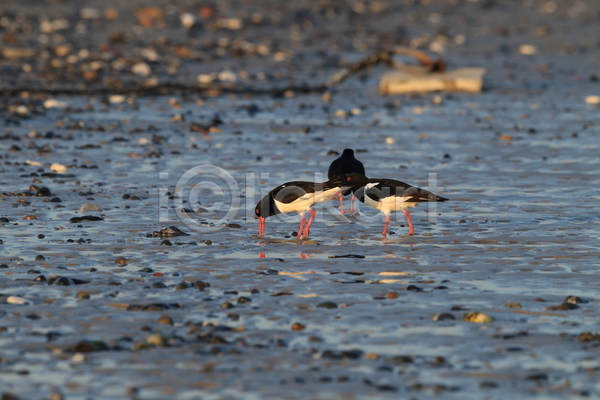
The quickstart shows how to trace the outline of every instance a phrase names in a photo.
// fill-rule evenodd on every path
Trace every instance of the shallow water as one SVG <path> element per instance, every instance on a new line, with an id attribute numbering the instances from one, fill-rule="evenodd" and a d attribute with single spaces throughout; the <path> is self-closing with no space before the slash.
<path id="1" fill-rule="evenodd" d="M 578 334 L 598 331 L 598 241 L 596 111 L 580 106 L 577 125 L 589 125 L 573 138 L 570 118 L 559 118 L 540 106 L 527 122 L 538 133 L 512 132 L 513 140 L 499 139 L 495 129 L 480 129 L 460 111 L 476 100 L 479 115 L 492 114 L 497 95 L 492 92 L 477 96 L 455 95 L 439 107 L 425 107 L 415 116 L 408 105 L 373 127 L 371 123 L 383 99 L 374 97 L 362 114 L 342 120 L 322 111 L 319 97 L 304 96 L 300 101 L 315 107 L 294 118 L 294 98 L 284 108 L 245 119 L 240 107 L 248 102 L 225 97 L 201 108 L 184 102 L 184 112 L 194 121 L 217 114 L 224 120 L 221 131 L 205 135 L 187 130 L 188 122 L 173 123 L 166 98 L 139 99 L 139 110 L 111 106 L 101 113 L 64 114 L 52 111 L 12 129 L 15 134 L 46 130 L 63 118 L 105 127 L 105 131 L 53 128 L 56 134 L 72 133 L 73 140 L 23 138 L 20 153 L 7 153 L 11 141 L 0 142 L 5 158 L 1 180 L 4 193 L 27 190 L 34 172 L 46 171 L 53 161 L 75 166 L 68 171 L 73 177 L 39 178 L 63 203 L 45 203 L 41 197 L 3 196 L 1 214 L 11 221 L 2 225 L 2 263 L 8 265 L 0 293 L 25 297 L 31 305 L 3 304 L 0 340 L 3 364 L 2 386 L 28 397 L 58 389 L 69 398 L 107 398 L 137 391 L 139 398 L 250 398 L 288 397 L 338 398 L 344 396 L 394 398 L 400 393 L 426 398 L 433 396 L 464 398 L 501 398 L 508 396 L 575 397 L 599 392 L 594 344 L 577 343 Z M 428 213 L 427 205 L 412 209 L 416 235 L 408 238 L 402 213 L 390 227 L 394 234 L 381 239 L 382 216 L 362 207 L 366 222 L 320 210 L 308 242 L 292 238 L 298 217 L 269 218 L 265 239 L 257 238 L 252 209 L 260 194 L 286 180 L 313 179 L 315 173 L 324 173 L 333 158 L 326 152 L 347 147 L 369 150 L 358 154 L 370 176 L 391 177 L 426 187 L 430 171 L 436 174 L 437 193 L 452 199 Z M 163 199 L 186 170 L 199 165 L 214 165 L 227 171 L 238 183 L 241 198 L 235 217 L 224 222 L 240 224 L 211 232 L 196 230 L 214 224 L 219 227 L 232 199 L 220 179 L 196 177 L 179 192 L 189 209 L 224 202 L 219 213 L 192 213 L 187 225 L 176 217 L 172 200 Z M 104 221 L 69 223 L 84 202 L 101 205 Z M 65 276 L 91 281 L 85 285 L 57 286 L 32 281 L 40 274 Z M 162 239 L 146 235 L 172 224 L 191 235 L 169 238 L 174 246 L 160 246 Z M 79 354 L 68 349 L 82 340 L 102 340 L 111 350 Z M 223 197 L 201 190 L 196 199 L 190 198 L 190 187 L 207 179 L 222 185 Z M 171 344 L 134 351 L 136 344 L 157 333 L 173 338 Z M 127 304 L 179 304 L 181 308 L 158 311 L 126 311 Z M 466 311 L 486 312 L 496 320 L 485 325 L 461 321 Z M 570 294 L 588 301 L 575 310 L 546 310 L 562 302 Z M 174 290 L 177 282 L 210 282 L 207 289 Z M 521 106 L 507 102 L 505 114 L 494 121 L 506 119 Z M 431 321 L 435 313 L 452 313 L 456 320 Z M 253 102 L 268 110 L 276 101 L 257 97 Z M 51 153 L 41 154 L 27 144 L 53 146 Z M 210 332 L 223 338 L 213 343 L 197 337 Z M 174 325 L 156 323 L 164 314 L 173 318 Z M 350 93 L 337 107 L 349 106 L 355 101 Z M 80 289 L 91 294 L 88 301 L 74 297 Z M 144 156 L 152 147 L 162 154 L 157 159 Z M 188 322 L 204 322 L 204 327 L 191 332 Z M 161 143 L 143 144 L 158 135 L 166 137 Z M 337 309 L 317 307 L 325 301 L 335 302 Z M 504 307 L 508 302 L 520 302 L 522 309 Z M 25 160 L 41 161 L 42 167 L 25 165 Z M 301 331 L 289 329 L 297 321 L 306 327 Z M 410 117 L 416 130 L 398 120 Z M 121 199 L 124 193 L 139 196 L 140 200 Z M 127 258 L 127 266 L 114 263 L 117 257 Z M 166 284 L 164 289 L 149 287 L 157 281 Z M 406 291 L 409 285 L 418 286 L 422 292 Z M 16 203 L 19 197 L 31 202 L 29 206 Z M 21 220 L 27 214 L 34 214 L 38 220 Z M 356 254 L 365 258 L 329 258 Z M 78 105 L 87 99 L 66 99 Z M 252 301 L 237 304 L 240 295 Z M 556 123 L 540 129 L 549 118 Z M 81 238 L 92 242 L 66 243 Z M 234 308 L 220 308 L 228 300 Z M 427 96 L 406 103 L 426 101 Z"/>
<path id="2" fill-rule="evenodd" d="M 268 26 L 290 58 L 274 62 L 274 55 L 184 60 L 178 76 L 185 79 L 225 69 L 286 74 L 279 80 L 253 81 L 258 85 L 324 81 L 342 64 L 327 60 L 333 56 L 354 61 L 367 54 L 358 45 L 369 39 L 368 52 L 388 41 L 444 37 L 449 67 L 486 66 L 486 90 L 479 94 L 436 94 L 383 97 L 375 93 L 382 66 L 333 88 L 329 103 L 319 95 L 294 93 L 287 97 L 193 94 L 130 98 L 116 105 L 101 97 L 55 97 L 70 107 L 38 110 L 27 118 L 5 118 L 0 137 L 0 216 L 10 220 L 0 225 L 0 319 L 0 394 L 12 393 L 22 399 L 41 399 L 58 392 L 68 399 L 340 399 L 452 398 L 461 399 L 600 398 L 599 323 L 599 109 L 583 100 L 598 91 L 596 42 L 598 28 L 595 3 L 524 2 L 522 8 L 500 2 L 421 2 L 407 8 L 334 18 L 322 2 L 293 2 L 310 10 L 315 26 L 300 32 L 308 41 L 286 40 L 305 18 L 302 9 L 279 25 Z M 411 209 L 416 234 L 409 237 L 403 213 L 396 215 L 387 238 L 381 238 L 382 215 L 359 204 L 360 215 L 339 214 L 337 200 L 319 206 L 309 241 L 294 238 L 298 215 L 268 218 L 265 238 L 259 238 L 253 212 L 256 202 L 273 187 L 290 180 L 324 181 L 333 154 L 349 147 L 356 150 L 370 177 L 391 178 L 428 188 L 451 201 Z M 185 35 L 172 14 L 169 27 L 143 31 L 142 43 L 156 31 L 176 43 Z M 33 184 L 48 187 L 61 203 L 23 194 Z M 62 286 L 35 279 L 41 275 L 73 278 L 89 282 Z M 161 238 L 152 233 L 173 225 L 190 235 Z M 462 319 L 470 311 L 488 314 L 494 321 L 474 324 Z M 238 32 L 259 43 L 264 32 L 260 25 Z M 216 42 L 234 33 L 208 29 L 201 32 Z M 538 54 L 526 56 L 517 49 L 528 42 L 537 45 Z M 53 162 L 69 167 L 67 173 L 49 176 Z M 71 218 L 90 214 L 104 220 L 70 223 Z M 576 295 L 584 301 L 571 310 L 561 303 Z M 102 212 L 79 212 L 84 202 L 101 206 Z M 104 21 L 89 39 L 103 44 Z M 63 13 L 76 5 L 63 2 L 48 13 Z M 8 296 L 19 296 L 29 304 L 15 304 Z M 451 42 L 464 33 L 466 45 Z M 11 81 L 10 64 L 1 79 Z M 327 17 L 327 32 L 316 23 Z M 400 38 L 389 39 L 391 26 Z M 202 132 L 193 123 L 212 127 Z M 387 2 L 372 2 L 372 10 Z M 447 319 L 433 320 L 443 312 Z"/>

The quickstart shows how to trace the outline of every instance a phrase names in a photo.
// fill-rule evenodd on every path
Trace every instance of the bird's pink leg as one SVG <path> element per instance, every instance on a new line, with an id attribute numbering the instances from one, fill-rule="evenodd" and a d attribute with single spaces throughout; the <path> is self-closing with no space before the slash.
<path id="1" fill-rule="evenodd" d="M 344 214 L 345 212 L 344 210 L 343 195 L 340 191 L 337 195 L 338 199 L 339 197 L 340 205 L 339 210 L 341 214 Z"/>
<path id="2" fill-rule="evenodd" d="M 409 226 L 409 230 L 408 235 L 414 235 L 414 229 L 411 218 L 410 213 L 406 210 L 404 210 L 404 213 L 406 217 Z"/>
<path id="3" fill-rule="evenodd" d="M 350 210 L 349 212 L 353 213 L 355 212 L 354 207 L 354 202 L 356 198 L 355 197 L 353 193 L 351 194 L 350 205 Z"/>
<path id="4" fill-rule="evenodd" d="M 259 217 L 259 224 L 258 235 L 259 237 L 263 237 L 265 233 L 265 218 L 263 217 Z"/>
<path id="5" fill-rule="evenodd" d="M 302 237 L 306 222 L 304 215 L 304 213 L 301 214 L 301 219 L 299 228 L 297 233 L 297 237 L 300 238 Z"/>
<path id="6" fill-rule="evenodd" d="M 385 215 L 385 219 L 384 226 L 382 234 L 383 238 L 386 238 L 387 234 L 387 232 L 390 220 L 390 216 L 389 215 Z"/>
<path id="7" fill-rule="evenodd" d="M 310 228 L 314 220 L 316 215 L 316 211 L 309 209 L 311 216 L 308 221 L 304 229 L 304 233 L 303 237 L 306 238 L 308 238 L 310 233 Z"/>

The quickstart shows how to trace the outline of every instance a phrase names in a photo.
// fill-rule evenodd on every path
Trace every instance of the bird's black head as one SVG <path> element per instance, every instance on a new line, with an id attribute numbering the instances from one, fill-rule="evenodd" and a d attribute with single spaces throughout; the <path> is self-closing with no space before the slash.
<path id="1" fill-rule="evenodd" d="M 352 156 L 353 158 L 354 154 L 354 150 L 352 149 L 347 148 L 343 150 L 342 156 Z"/>
<path id="2" fill-rule="evenodd" d="M 347 174 L 343 175 L 342 179 L 345 183 L 346 184 L 354 188 L 359 188 L 365 186 L 368 182 L 368 178 L 365 176 L 359 173 L 350 173 L 352 174 Z"/>
<path id="3" fill-rule="evenodd" d="M 260 218 L 265 218 L 274 215 L 278 213 L 271 195 L 271 193 L 268 194 L 256 204 L 255 211 L 255 215 Z"/>

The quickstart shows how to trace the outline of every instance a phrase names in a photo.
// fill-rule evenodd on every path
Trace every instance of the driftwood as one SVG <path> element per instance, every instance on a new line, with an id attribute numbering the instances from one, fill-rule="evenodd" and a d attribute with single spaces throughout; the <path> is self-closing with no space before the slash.
<path id="1" fill-rule="evenodd" d="M 462 68 L 452 71 L 446 71 L 446 65 L 442 59 L 432 60 L 423 52 L 403 47 L 397 47 L 390 50 L 378 52 L 364 58 L 335 74 L 326 83 L 313 85 L 291 85 L 269 88 L 256 88 L 251 86 L 226 83 L 193 84 L 169 81 L 152 85 L 133 84 L 114 87 L 103 86 L 69 85 L 49 87 L 45 86 L 0 87 L 0 96 L 14 96 L 24 92 L 54 95 L 98 95 L 121 94 L 142 96 L 155 95 L 165 95 L 175 93 L 206 93 L 215 92 L 282 96 L 285 92 L 306 93 L 322 93 L 341 83 L 358 72 L 364 71 L 378 64 L 384 64 L 397 70 L 383 74 L 379 88 L 380 94 L 393 94 L 410 92 L 441 91 L 454 90 L 472 92 L 481 91 L 485 68 Z M 417 60 L 420 65 L 408 65 L 396 62 L 393 58 L 398 55 L 408 56 Z"/>

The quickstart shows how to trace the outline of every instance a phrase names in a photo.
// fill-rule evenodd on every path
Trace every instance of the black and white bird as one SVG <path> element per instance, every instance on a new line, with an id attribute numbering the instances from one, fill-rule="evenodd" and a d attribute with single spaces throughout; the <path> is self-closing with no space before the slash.
<path id="1" fill-rule="evenodd" d="M 408 235 L 414 235 L 414 227 L 408 209 L 424 202 L 444 202 L 449 200 L 426 190 L 412 186 L 406 183 L 397 180 L 368 178 L 361 174 L 355 173 L 344 175 L 344 180 L 348 183 L 352 185 L 352 189 L 359 201 L 373 208 L 380 210 L 385 216 L 385 222 L 382 235 L 386 237 L 392 211 L 402 210 L 406 217 L 409 227 Z"/>
<path id="2" fill-rule="evenodd" d="M 344 174 L 358 173 L 366 176 L 365 169 L 362 163 L 354 157 L 354 150 L 348 148 L 343 151 L 342 155 L 331 163 L 328 172 L 328 179 L 332 179 Z M 343 203 L 343 197 L 353 192 L 348 190 L 343 193 L 338 194 L 340 205 L 339 211 L 343 214 L 345 213 Z M 353 193 L 351 197 L 351 207 L 349 212 L 354 212 L 354 202 L 355 198 Z"/>
<path id="3" fill-rule="evenodd" d="M 310 233 L 310 228 L 317 213 L 312 208 L 313 205 L 332 199 L 339 193 L 347 189 L 351 186 L 343 182 L 339 176 L 326 182 L 318 183 L 303 181 L 297 181 L 285 183 L 277 187 L 270 192 L 258 202 L 255 208 L 255 214 L 259 220 L 259 236 L 264 236 L 265 230 L 265 218 L 281 213 L 297 212 L 301 216 L 301 220 L 297 235 L 298 238 L 307 238 Z M 310 219 L 306 221 L 304 214 L 307 210 L 310 214 Z"/>

